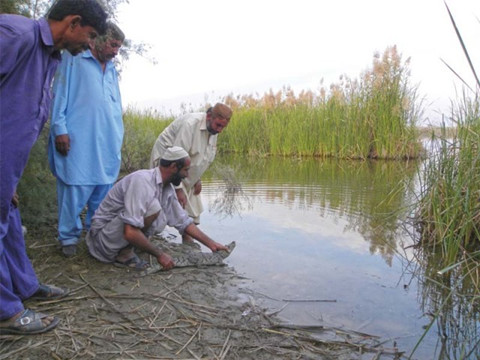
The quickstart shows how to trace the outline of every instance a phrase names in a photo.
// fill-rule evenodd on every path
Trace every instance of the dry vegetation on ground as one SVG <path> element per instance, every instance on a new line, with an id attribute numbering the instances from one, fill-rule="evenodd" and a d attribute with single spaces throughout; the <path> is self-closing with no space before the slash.
<path id="1" fill-rule="evenodd" d="M 69 260 L 62 257 L 53 239 L 42 243 L 29 241 L 28 249 L 39 277 L 46 282 L 68 287 L 72 291 L 69 296 L 55 301 L 27 302 L 28 306 L 37 310 L 58 316 L 62 319 L 61 324 L 52 332 L 35 336 L 0 336 L 0 359 L 243 359 L 386 359 L 401 358 L 396 349 L 384 349 L 378 337 L 334 328 L 299 326 L 280 322 L 273 309 L 267 310 L 255 305 L 255 299 L 248 287 L 249 281 L 237 275 L 234 269 L 227 266 L 215 266 L 199 268 L 182 268 L 138 278 L 138 273 L 98 262 L 89 256 L 83 242 L 80 248 L 80 254 Z M 174 255 L 187 251 L 192 251 L 190 247 L 164 241 L 163 246 Z"/>

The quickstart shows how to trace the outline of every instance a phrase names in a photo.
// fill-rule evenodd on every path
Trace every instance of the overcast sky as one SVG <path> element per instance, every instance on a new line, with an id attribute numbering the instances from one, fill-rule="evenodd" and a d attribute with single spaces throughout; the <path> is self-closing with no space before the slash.
<path id="1" fill-rule="evenodd" d="M 455 98 L 455 89 L 462 90 L 454 76 L 440 60 L 444 60 L 473 85 L 473 78 L 447 13 L 443 0 L 194 0 L 131 0 L 119 9 L 118 23 L 130 39 L 147 43 L 153 46 L 147 55 L 156 59 L 157 63 L 135 56 L 126 64 L 122 74 L 121 88 L 124 107 L 131 106 L 141 109 L 153 107 L 163 112 L 178 112 L 182 102 L 193 107 L 217 100 L 228 93 L 241 94 L 262 94 L 271 88 L 275 91 L 287 85 L 298 91 L 302 89 L 318 91 L 322 78 L 325 86 L 337 81 L 342 73 L 355 79 L 371 65 L 375 51 L 382 53 L 389 46 L 396 45 L 404 59 L 411 58 L 411 82 L 419 85 L 419 93 L 426 97 L 427 115 L 432 123 L 439 119 L 437 112 L 448 112 L 450 99 Z M 449 0 L 448 3 L 474 62 L 480 73 L 480 0 Z"/>

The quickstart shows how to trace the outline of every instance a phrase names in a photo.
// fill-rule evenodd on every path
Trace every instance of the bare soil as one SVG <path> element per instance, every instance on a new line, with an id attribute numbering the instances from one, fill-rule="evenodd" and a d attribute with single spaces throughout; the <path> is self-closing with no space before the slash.
<path id="1" fill-rule="evenodd" d="M 364 334 L 319 326 L 309 327 L 283 323 L 276 315 L 282 309 L 266 309 L 257 307 L 254 293 L 249 290 L 249 280 L 241 277 L 230 266 L 188 267 L 159 272 L 143 277 L 136 271 L 98 262 L 89 255 L 84 243 L 80 243 L 78 256 L 68 259 L 64 258 L 54 238 L 37 241 L 28 238 L 28 251 L 39 278 L 42 282 L 68 288 L 70 295 L 60 300 L 39 302 L 27 301 L 24 305 L 35 310 L 57 316 L 62 320 L 56 329 L 44 334 L 32 336 L 0 336 L 0 359 L 230 359 L 388 359 L 401 358 L 402 354 L 395 350 L 382 347 L 381 339 Z M 192 251 L 191 247 L 163 240 L 161 246 L 174 255 Z M 138 254 L 145 259 L 150 258 L 145 254 Z"/>

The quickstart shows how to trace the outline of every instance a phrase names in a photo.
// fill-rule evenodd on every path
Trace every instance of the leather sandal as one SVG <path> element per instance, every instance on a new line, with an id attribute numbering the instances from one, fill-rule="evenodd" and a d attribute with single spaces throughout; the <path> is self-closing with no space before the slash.
<path id="1" fill-rule="evenodd" d="M 62 298 L 69 294 L 69 290 L 65 289 L 51 285 L 40 284 L 38 290 L 28 299 L 37 300 L 53 300 Z"/>
<path id="2" fill-rule="evenodd" d="M 53 316 L 53 320 L 50 324 L 46 325 L 41 320 L 49 316 L 29 309 L 26 309 L 13 323 L 7 326 L 0 326 L 0 335 L 22 335 L 37 334 L 46 332 L 52 329 L 57 326 L 61 319 Z"/>
<path id="3" fill-rule="evenodd" d="M 119 267 L 128 268 L 137 271 L 142 271 L 149 267 L 150 265 L 149 263 L 142 259 L 137 256 L 139 255 L 134 254 L 134 256 L 127 260 L 123 262 L 119 261 L 120 260 L 115 260 L 113 264 L 114 266 Z"/>

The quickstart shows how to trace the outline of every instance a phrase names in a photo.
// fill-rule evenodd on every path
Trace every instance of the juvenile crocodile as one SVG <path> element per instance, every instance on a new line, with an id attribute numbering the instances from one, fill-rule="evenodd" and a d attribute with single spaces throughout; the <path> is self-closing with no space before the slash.
<path id="1" fill-rule="evenodd" d="M 209 266 L 216 265 L 224 265 L 223 260 L 231 254 L 234 249 L 236 245 L 235 240 L 226 246 L 229 250 L 228 252 L 224 250 L 216 251 L 218 252 L 209 253 L 197 251 L 190 251 L 184 254 L 178 255 L 173 255 L 172 257 L 175 264 L 174 268 L 181 267 Z M 138 276 L 144 276 L 152 274 L 162 270 L 162 267 L 154 257 L 150 256 L 150 267 L 141 272 Z"/>

